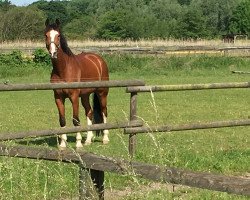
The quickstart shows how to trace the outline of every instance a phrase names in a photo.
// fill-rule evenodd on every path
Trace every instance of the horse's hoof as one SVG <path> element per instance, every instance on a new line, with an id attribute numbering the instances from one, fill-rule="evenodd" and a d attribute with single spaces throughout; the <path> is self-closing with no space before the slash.
<path id="1" fill-rule="evenodd" d="M 87 142 L 87 141 L 83 144 L 86 146 L 92 145 L 91 144 L 91 142 Z"/>
<path id="2" fill-rule="evenodd" d="M 109 143 L 109 140 L 103 140 L 103 144 L 106 145 Z"/>
<path id="3" fill-rule="evenodd" d="M 66 146 L 62 146 L 58 145 L 58 149 L 61 151 L 66 150 L 68 148 Z"/>
<path id="4" fill-rule="evenodd" d="M 81 143 L 77 143 L 76 146 L 76 148 L 83 148 L 83 144 Z"/>

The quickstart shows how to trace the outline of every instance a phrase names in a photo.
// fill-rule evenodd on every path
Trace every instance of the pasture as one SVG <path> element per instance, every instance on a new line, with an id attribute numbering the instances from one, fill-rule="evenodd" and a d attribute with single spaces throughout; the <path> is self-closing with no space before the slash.
<path id="1" fill-rule="evenodd" d="M 249 162 L 250 158 L 249 127 L 240 127 L 236 128 L 229 128 L 154 134 L 150 133 L 137 136 L 137 148 L 134 160 L 150 163 L 160 164 L 167 166 L 228 175 L 249 176 L 250 170 Z M 232 74 L 230 70 L 238 70 L 249 71 L 250 59 L 246 57 L 213 56 L 199 55 L 176 57 L 178 56 L 149 56 L 120 54 L 104 55 L 110 68 L 110 80 L 139 79 L 145 80 L 146 84 L 175 84 L 249 81 L 249 75 Z M 230 90 L 190 91 L 139 94 L 138 101 L 138 117 L 148 125 L 176 124 L 201 121 L 210 121 L 232 119 L 245 119 L 250 117 L 249 104 L 250 94 L 248 89 L 234 89 Z M 78 166 L 56 162 L 0 157 L 0 199 L 76 199 L 78 191 Z M 39 130 L 59 127 L 57 112 L 52 91 L 33 91 L 31 92 L 1 92 L 0 97 L 0 133 L 33 130 Z M 130 175 L 119 176 L 111 173 L 105 173 L 106 199 L 247 199 L 247 197 L 185 187 L 157 184 L 138 178 L 131 171 Z M 50 66 L 36 66 L 32 63 L 13 67 L 2 64 L 0 66 L 0 83 L 7 80 L 11 83 L 48 82 L 50 75 Z M 110 135 L 110 144 L 103 146 L 99 137 L 91 146 L 83 147 L 86 151 L 108 156 L 129 159 L 128 148 L 128 137 L 123 135 L 123 130 L 111 130 Z M 121 121 L 129 118 L 129 94 L 125 93 L 125 89 L 115 89 L 110 90 L 108 101 L 108 120 L 112 122 Z M 20 141 L 6 142 L 11 144 L 40 145 L 55 149 L 57 143 L 56 138 L 51 137 Z M 67 115 L 67 125 L 72 126 L 71 104 L 67 101 L 66 105 Z M 83 110 L 80 115 L 81 124 L 86 125 Z M 70 137 L 70 145 L 73 149 L 75 137 Z"/>

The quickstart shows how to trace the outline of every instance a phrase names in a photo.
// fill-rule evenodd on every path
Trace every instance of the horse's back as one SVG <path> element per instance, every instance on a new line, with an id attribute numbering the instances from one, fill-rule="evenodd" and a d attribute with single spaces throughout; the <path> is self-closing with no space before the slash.
<path id="1" fill-rule="evenodd" d="M 76 56 L 80 63 L 81 76 L 82 80 L 86 79 L 86 81 L 103 80 L 109 80 L 109 74 L 107 65 L 105 61 L 102 57 L 97 54 L 91 53 L 82 53 Z"/>

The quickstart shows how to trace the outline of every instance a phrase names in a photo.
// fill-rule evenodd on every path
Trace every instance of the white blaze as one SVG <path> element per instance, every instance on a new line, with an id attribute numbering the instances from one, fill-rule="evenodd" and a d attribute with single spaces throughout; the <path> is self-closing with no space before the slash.
<path id="1" fill-rule="evenodd" d="M 49 50 L 52 52 L 50 52 L 52 56 L 55 52 L 56 54 L 56 46 L 54 42 L 55 42 L 55 39 L 56 35 L 60 35 L 59 34 L 57 31 L 53 30 L 51 30 L 50 33 L 51 45 L 50 43 L 51 47 L 51 49 Z"/>

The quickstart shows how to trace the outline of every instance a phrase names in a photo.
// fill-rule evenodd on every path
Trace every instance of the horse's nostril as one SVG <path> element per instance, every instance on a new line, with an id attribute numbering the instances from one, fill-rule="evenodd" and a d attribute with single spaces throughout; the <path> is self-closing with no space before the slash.
<path id="1" fill-rule="evenodd" d="M 57 52 L 55 52 L 51 54 L 52 59 L 53 58 L 57 58 Z"/>

